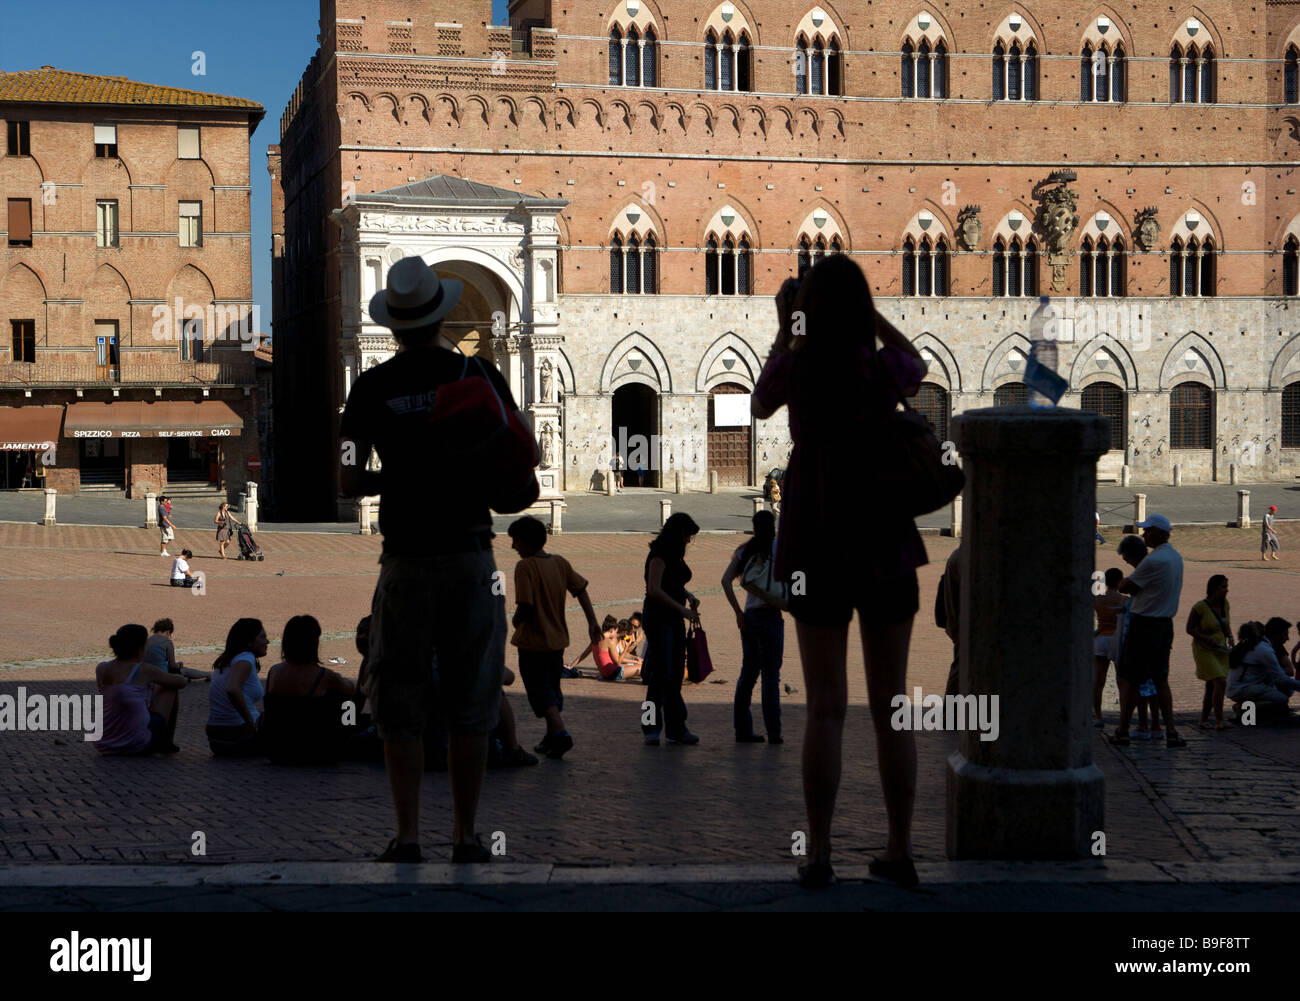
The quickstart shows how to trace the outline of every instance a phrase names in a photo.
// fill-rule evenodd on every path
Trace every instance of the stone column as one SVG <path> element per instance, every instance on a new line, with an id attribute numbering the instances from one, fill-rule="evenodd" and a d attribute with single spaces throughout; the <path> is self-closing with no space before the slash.
<path id="1" fill-rule="evenodd" d="M 146 520 L 143 527 L 147 529 L 157 528 L 158 524 L 157 515 L 157 495 L 154 493 L 146 493 L 145 497 L 146 507 Z"/>
<path id="2" fill-rule="evenodd" d="M 374 534 L 372 523 L 371 497 L 362 497 L 357 500 L 358 533 L 362 535 L 370 535 Z"/>
<path id="3" fill-rule="evenodd" d="M 551 529 L 551 534 L 556 535 L 562 534 L 562 515 L 564 504 L 562 500 L 550 500 Z"/>
<path id="4" fill-rule="evenodd" d="M 1120 486 L 1130 486 L 1131 471 L 1130 467 L 1128 464 L 1121 466 L 1120 475 Z"/>
<path id="5" fill-rule="evenodd" d="M 683 486 L 683 473 L 678 469 L 674 474 L 674 492 L 681 495 L 684 491 Z"/>
<path id="6" fill-rule="evenodd" d="M 765 509 L 765 502 L 762 496 L 751 498 L 753 505 L 753 515 Z"/>
<path id="7" fill-rule="evenodd" d="M 671 515 L 672 500 L 663 497 L 659 502 L 660 506 L 660 526 L 662 527 Z"/>
<path id="8" fill-rule="evenodd" d="M 1236 463 L 1231 463 L 1229 466 L 1229 481 L 1230 485 L 1236 485 L 1239 481 L 1238 467 Z"/>
<path id="9" fill-rule="evenodd" d="M 952 859 L 1061 859 L 1089 857 L 1094 833 L 1103 830 L 1104 776 L 1091 759 L 1093 735 L 1091 712 L 1095 482 L 1097 458 L 1109 449 L 1109 426 L 1103 417 L 1065 408 L 1038 413 L 1025 406 L 970 411 L 955 418 L 955 440 L 962 456 L 971 506 L 964 511 L 960 638 L 960 691 L 989 700 L 986 719 L 998 721 L 995 740 L 968 722 L 948 763 L 947 851 Z M 1020 538 L 1003 530 L 1010 523 L 1056 525 L 1027 550 Z M 975 711 L 974 700 L 967 696 L 967 719 Z"/>
<path id="10" fill-rule="evenodd" d="M 53 488 L 44 488 L 45 505 L 44 514 L 42 521 L 43 525 L 49 527 L 56 525 L 56 499 L 57 491 Z"/>
<path id="11" fill-rule="evenodd" d="M 1146 495 L 1139 493 L 1134 495 L 1134 526 L 1136 527 L 1146 520 Z"/>
<path id="12" fill-rule="evenodd" d="M 1240 529 L 1247 529 L 1251 527 L 1250 510 L 1250 490 L 1240 489 L 1237 492 L 1237 506 L 1236 527 Z"/>
<path id="13" fill-rule="evenodd" d="M 709 470 L 709 492 L 712 494 L 717 494 L 719 487 L 719 475 L 717 470 Z"/>
<path id="14" fill-rule="evenodd" d="M 611 497 L 615 495 L 615 475 L 613 469 L 606 469 L 605 474 L 605 479 L 606 495 Z"/>
<path id="15" fill-rule="evenodd" d="M 1178 487 L 1182 487 L 1182 473 L 1181 464 L 1175 463 L 1172 468 L 1173 486 Z"/>
<path id="16" fill-rule="evenodd" d="M 960 539 L 962 535 L 963 503 L 963 499 L 962 494 L 958 494 L 953 500 L 951 504 L 950 521 L 950 535 L 954 538 Z"/>
<path id="17" fill-rule="evenodd" d="M 250 481 L 246 483 L 245 521 L 246 527 L 252 532 L 256 532 L 258 528 L 258 483 Z"/>

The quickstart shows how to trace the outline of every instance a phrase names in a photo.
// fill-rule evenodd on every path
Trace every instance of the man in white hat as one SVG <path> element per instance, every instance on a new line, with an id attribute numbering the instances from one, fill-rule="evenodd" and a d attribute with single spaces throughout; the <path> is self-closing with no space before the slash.
<path id="1" fill-rule="evenodd" d="M 1161 714 L 1165 721 L 1166 746 L 1183 747 L 1187 744 L 1174 728 L 1171 693 L 1168 682 L 1170 654 L 1174 637 L 1173 618 L 1177 614 L 1182 585 L 1183 563 L 1181 556 L 1169 542 L 1172 526 L 1166 516 L 1155 514 L 1140 524 L 1149 553 L 1117 588 L 1120 593 L 1133 596 L 1127 620 L 1126 634 L 1116 671 L 1121 703 L 1121 718 L 1111 742 L 1121 746 L 1129 745 L 1129 721 L 1137 702 L 1138 689 L 1148 677 L 1154 682 Z"/>
<path id="2" fill-rule="evenodd" d="M 430 459 L 440 445 L 430 419 L 435 391 L 465 374 L 465 359 L 441 333 L 441 324 L 461 296 L 462 282 L 440 277 L 417 256 L 393 264 L 386 285 L 369 303 L 370 317 L 392 329 L 399 348 L 395 357 L 361 374 L 353 384 L 340 425 L 339 489 L 348 497 L 380 495 L 381 568 L 372 604 L 367 693 L 385 749 L 385 761 L 399 829 L 379 861 L 422 862 L 419 840 L 419 787 L 424 768 L 423 735 L 432 713 L 443 715 L 449 735 L 448 762 L 454 805 L 453 862 L 486 862 L 492 857 L 475 833 L 475 816 L 487 759 L 489 735 L 498 718 L 506 637 L 505 596 L 496 593 L 490 510 L 471 482 L 448 491 L 443 480 L 448 471 Z M 493 364 L 470 365 L 470 374 L 486 376 L 509 407 L 518 408 L 507 384 Z M 380 473 L 366 470 L 372 445 L 383 465 Z"/>

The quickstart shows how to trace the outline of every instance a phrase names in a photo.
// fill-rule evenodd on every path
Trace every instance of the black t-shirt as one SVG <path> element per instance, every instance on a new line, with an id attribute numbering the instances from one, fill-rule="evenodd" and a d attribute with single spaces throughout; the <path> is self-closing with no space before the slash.
<path id="1" fill-rule="evenodd" d="M 351 390 L 340 425 L 340 438 L 357 438 L 373 443 L 381 461 L 380 529 L 385 553 L 407 556 L 431 555 L 444 547 L 449 537 L 491 528 L 491 516 L 486 500 L 474 492 L 473 485 L 459 482 L 456 470 L 440 466 L 431 458 L 437 441 L 429 418 L 436 389 L 465 375 L 486 375 L 510 410 L 518 409 L 506 381 L 493 363 L 466 358 L 449 350 L 432 346 L 408 349 L 359 376 Z M 357 455 L 357 462 L 364 463 L 367 456 Z"/>
<path id="2" fill-rule="evenodd" d="M 692 579 L 692 574 L 683 557 L 668 552 L 666 547 L 657 538 L 650 546 L 650 551 L 646 559 L 644 571 L 645 580 L 648 587 L 651 559 L 658 558 L 664 560 L 664 568 L 660 585 L 663 591 L 680 604 L 686 604 L 686 584 Z"/>

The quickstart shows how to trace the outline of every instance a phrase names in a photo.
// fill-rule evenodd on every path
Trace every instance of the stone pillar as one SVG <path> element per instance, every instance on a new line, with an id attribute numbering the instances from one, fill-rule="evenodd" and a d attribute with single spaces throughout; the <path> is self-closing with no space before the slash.
<path id="1" fill-rule="evenodd" d="M 753 505 L 753 515 L 765 509 L 765 502 L 762 496 L 751 498 Z"/>
<path id="2" fill-rule="evenodd" d="M 1250 510 L 1250 490 L 1240 489 L 1237 492 L 1237 504 L 1236 527 L 1240 529 L 1247 529 L 1251 527 Z"/>
<path id="3" fill-rule="evenodd" d="M 1236 485 L 1239 481 L 1239 475 L 1237 463 L 1231 463 L 1229 466 L 1229 481 L 1230 485 Z"/>
<path id="4" fill-rule="evenodd" d="M 683 482 L 684 484 L 683 473 L 678 469 L 674 474 L 674 492 L 681 495 L 684 491 Z"/>
<path id="5" fill-rule="evenodd" d="M 963 502 L 962 494 L 959 493 L 951 503 L 949 535 L 954 538 L 960 539 L 962 534 Z"/>
<path id="6" fill-rule="evenodd" d="M 358 533 L 362 535 L 370 535 L 374 534 L 372 523 L 371 497 L 362 497 L 357 500 Z"/>
<path id="7" fill-rule="evenodd" d="M 606 495 L 611 497 L 615 495 L 615 475 L 612 469 L 607 469 L 605 473 L 605 479 Z"/>
<path id="8" fill-rule="evenodd" d="M 717 494 L 719 486 L 719 475 L 717 470 L 709 470 L 709 492 L 712 494 Z"/>
<path id="9" fill-rule="evenodd" d="M 252 532 L 256 532 L 258 528 L 258 483 L 249 480 L 246 485 L 246 497 L 244 510 L 246 527 Z"/>
<path id="10" fill-rule="evenodd" d="M 551 530 L 551 534 L 556 535 L 562 534 L 562 523 L 563 501 L 559 500 L 550 500 Z"/>
<path id="11" fill-rule="evenodd" d="M 984 719 L 997 722 L 996 740 L 968 721 L 948 765 L 947 851 L 952 859 L 1062 859 L 1090 857 L 1094 833 L 1104 829 L 1104 775 L 1091 759 L 1093 732 L 1091 711 L 1093 607 L 1091 589 L 1095 557 L 1096 461 L 1109 447 L 1109 426 L 1103 417 L 1063 408 L 1038 413 L 1024 406 L 968 411 L 955 419 L 955 441 L 963 458 L 971 507 L 961 576 L 960 691 L 987 700 Z M 1010 523 L 1057 526 L 1027 551 L 1019 537 L 1003 530 Z M 1028 628 L 1006 629 L 1008 614 Z M 970 699 L 965 717 L 976 712 Z"/>
<path id="12" fill-rule="evenodd" d="M 45 505 L 44 514 L 42 521 L 43 525 L 49 527 L 56 525 L 56 499 L 57 491 L 53 488 L 44 488 Z"/>
<path id="13" fill-rule="evenodd" d="M 1173 487 L 1182 487 L 1182 473 L 1181 464 L 1175 463 L 1172 468 L 1173 474 Z"/>
<path id="14" fill-rule="evenodd" d="M 1146 520 L 1146 495 L 1139 493 L 1133 495 L 1134 499 L 1134 528 Z"/>
<path id="15" fill-rule="evenodd" d="M 157 495 L 151 492 L 145 494 L 146 518 L 143 528 L 150 529 L 157 528 L 158 524 L 157 513 Z"/>
<path id="16" fill-rule="evenodd" d="M 247 492 L 240 492 L 237 496 L 237 508 L 240 514 L 246 516 L 247 508 Z"/>
<path id="17" fill-rule="evenodd" d="M 660 526 L 662 527 L 671 515 L 672 501 L 666 497 L 659 500 L 660 508 Z"/>
<path id="18" fill-rule="evenodd" d="M 1130 467 L 1128 464 L 1121 466 L 1120 475 L 1120 485 L 1126 487 L 1130 485 L 1131 471 Z"/>

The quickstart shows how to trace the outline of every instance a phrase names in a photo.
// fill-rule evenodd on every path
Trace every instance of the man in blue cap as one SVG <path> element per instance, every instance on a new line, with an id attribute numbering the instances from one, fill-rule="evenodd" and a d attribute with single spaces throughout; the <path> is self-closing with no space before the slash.
<path id="1" fill-rule="evenodd" d="M 1187 742 L 1174 729 L 1171 694 L 1168 682 L 1169 664 L 1174 634 L 1173 619 L 1177 614 L 1182 585 L 1183 563 L 1181 556 L 1169 543 L 1172 527 L 1166 516 L 1155 514 L 1137 526 L 1143 530 L 1142 538 L 1149 550 L 1148 555 L 1118 587 L 1120 593 L 1133 596 L 1121 658 L 1116 671 L 1121 703 L 1121 718 L 1111 742 L 1120 746 L 1129 746 L 1129 722 L 1137 701 L 1139 687 L 1149 678 L 1154 682 L 1161 713 L 1166 723 L 1166 747 L 1185 747 Z"/>

